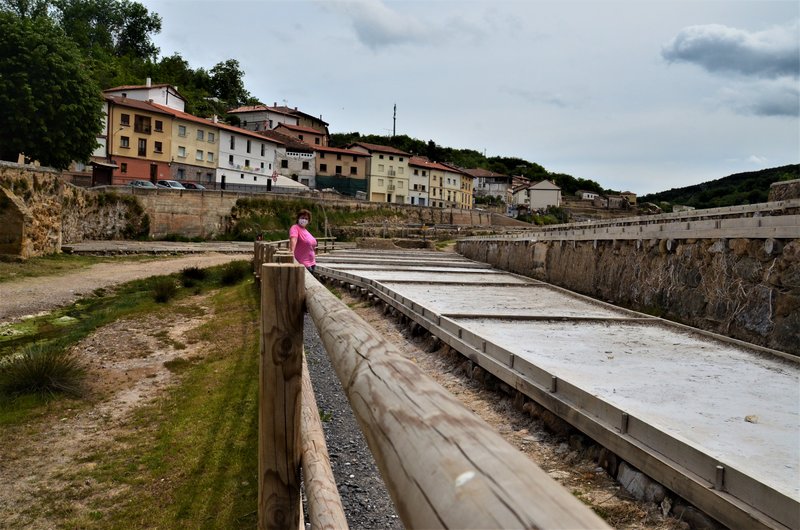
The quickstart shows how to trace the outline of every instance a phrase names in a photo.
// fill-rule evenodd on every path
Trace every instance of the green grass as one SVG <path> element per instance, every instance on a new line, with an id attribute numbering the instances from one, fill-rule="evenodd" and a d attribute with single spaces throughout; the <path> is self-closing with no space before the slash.
<path id="1" fill-rule="evenodd" d="M 156 259 L 151 255 L 99 256 L 55 254 L 26 260 L 0 260 L 0 283 L 25 278 L 65 274 L 100 263 L 127 261 L 144 261 Z"/>
<path id="2" fill-rule="evenodd" d="M 229 264 L 208 269 L 205 279 L 191 288 L 179 288 L 179 274 L 160 276 L 130 282 L 111 289 L 103 290 L 51 314 L 30 318 L 11 325 L 0 326 L 0 380 L 3 372 L 2 359 L 15 355 L 35 342 L 47 348 L 51 345 L 65 350 L 91 334 L 97 329 L 121 318 L 132 318 L 161 310 L 165 306 L 154 299 L 154 287 L 166 281 L 176 285 L 176 293 L 170 300 L 181 300 L 208 290 L 220 288 L 224 282 L 232 281 L 227 272 Z M 47 399 L 20 399 L 19 392 L 3 392 L 0 388 L 0 426 L 21 421 L 38 413 L 41 408 L 47 405 Z M 240 268 L 250 267 L 248 261 L 232 263 L 241 263 Z M 252 276 L 241 275 L 240 280 L 248 279 L 252 284 Z"/>
<path id="3" fill-rule="evenodd" d="M 64 528 L 107 529 L 151 528 L 171 529 L 218 528 L 255 528 L 257 507 L 258 371 L 259 346 L 258 296 L 250 281 L 221 291 L 214 297 L 215 311 L 219 316 L 197 330 L 197 336 L 213 342 L 212 352 L 196 363 L 175 362 L 183 380 L 162 400 L 137 410 L 127 434 L 102 450 L 85 456 L 85 461 L 92 464 L 69 477 L 72 484 L 97 483 L 95 490 L 114 493 L 88 498 L 80 509 L 67 509 Z M 54 502 L 63 509 L 66 502 Z"/>

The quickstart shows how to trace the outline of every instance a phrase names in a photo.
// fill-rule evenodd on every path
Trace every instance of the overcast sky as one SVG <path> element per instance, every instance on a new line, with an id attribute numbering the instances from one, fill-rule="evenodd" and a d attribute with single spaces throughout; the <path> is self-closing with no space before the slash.
<path id="1" fill-rule="evenodd" d="M 547 170 L 597 180 L 603 187 L 642 194 L 709 181 L 735 173 L 800 162 L 800 3 L 796 1 L 669 0 L 587 1 L 431 0 L 285 1 L 139 0 L 163 19 L 162 32 L 154 38 L 164 57 L 179 52 L 193 68 L 208 68 L 231 57 L 240 61 L 247 91 L 268 105 L 284 103 L 329 122 L 331 132 L 392 133 L 393 105 L 397 105 L 396 132 L 448 147 L 476 149 L 490 156 L 517 157 L 543 165 Z"/>

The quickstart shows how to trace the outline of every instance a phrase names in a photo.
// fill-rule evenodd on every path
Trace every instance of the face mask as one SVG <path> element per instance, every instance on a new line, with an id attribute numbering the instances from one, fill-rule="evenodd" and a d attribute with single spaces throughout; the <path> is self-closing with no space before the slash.
<path id="1" fill-rule="evenodd" d="M 309 221 L 310 220 L 302 218 L 298 220 L 298 224 L 302 227 L 304 227 L 308 225 Z"/>

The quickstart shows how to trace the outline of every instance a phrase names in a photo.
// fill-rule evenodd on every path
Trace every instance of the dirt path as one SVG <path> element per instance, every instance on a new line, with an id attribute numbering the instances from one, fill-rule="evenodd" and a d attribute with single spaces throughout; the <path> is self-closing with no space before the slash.
<path id="1" fill-rule="evenodd" d="M 155 275 L 175 273 L 185 268 L 194 266 L 202 268 L 218 265 L 237 260 L 250 259 L 250 255 L 236 254 L 207 253 L 199 255 L 183 256 L 172 259 L 156 259 L 149 261 L 103 263 L 63 275 L 32 278 L 9 282 L 0 283 L 0 323 L 18 319 L 45 311 L 50 311 L 73 302 L 97 289 Z"/>

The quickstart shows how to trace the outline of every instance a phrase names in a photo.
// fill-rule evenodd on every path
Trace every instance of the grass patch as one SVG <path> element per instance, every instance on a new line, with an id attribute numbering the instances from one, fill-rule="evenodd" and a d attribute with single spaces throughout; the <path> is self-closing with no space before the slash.
<path id="1" fill-rule="evenodd" d="M 179 288 L 178 274 L 132 281 L 81 300 L 52 314 L 31 318 L 0 329 L 0 364 L 3 359 L 18 355 L 35 342 L 42 348 L 51 348 L 66 350 L 101 327 L 122 318 L 129 318 L 151 313 L 163 309 L 165 305 L 155 302 L 153 294 L 158 284 L 168 282 L 175 286 L 176 292 L 169 300 L 179 300 L 189 296 L 220 288 L 223 284 L 223 277 L 228 282 L 234 281 L 224 273 L 228 265 L 208 268 L 204 281 L 190 289 Z M 48 399 L 20 399 L 18 388 L 11 393 L 5 392 L 0 387 L 0 425 L 19 422 L 39 413 L 42 407 L 48 406 Z M 253 285 L 252 275 L 237 274 L 236 278 L 244 285 Z M 239 261 L 239 268 L 249 270 L 249 261 Z M 183 344 L 173 341 L 171 345 L 177 349 L 186 348 Z"/>
<path id="2" fill-rule="evenodd" d="M 81 395 L 86 372 L 84 363 L 80 356 L 63 348 L 61 344 L 52 342 L 30 344 L 12 356 L 8 356 L 0 360 L 0 394 L 7 398 L 12 398 L 26 394 L 37 394 L 43 397 L 50 397 L 60 393 L 76 397 Z"/>
<path id="3" fill-rule="evenodd" d="M 70 506 L 63 519 L 65 528 L 106 529 L 150 528 L 256 528 L 257 488 L 259 302 L 257 292 L 250 283 L 223 289 L 213 297 L 217 317 L 201 326 L 201 334 L 211 342 L 210 354 L 193 363 L 183 360 L 172 361 L 170 369 L 181 373 L 181 382 L 162 400 L 137 410 L 126 434 L 98 452 L 86 455 L 85 461 L 93 463 L 68 477 L 72 484 L 92 483 L 97 494 L 82 499 L 78 493 L 67 490 L 61 507 Z"/>

